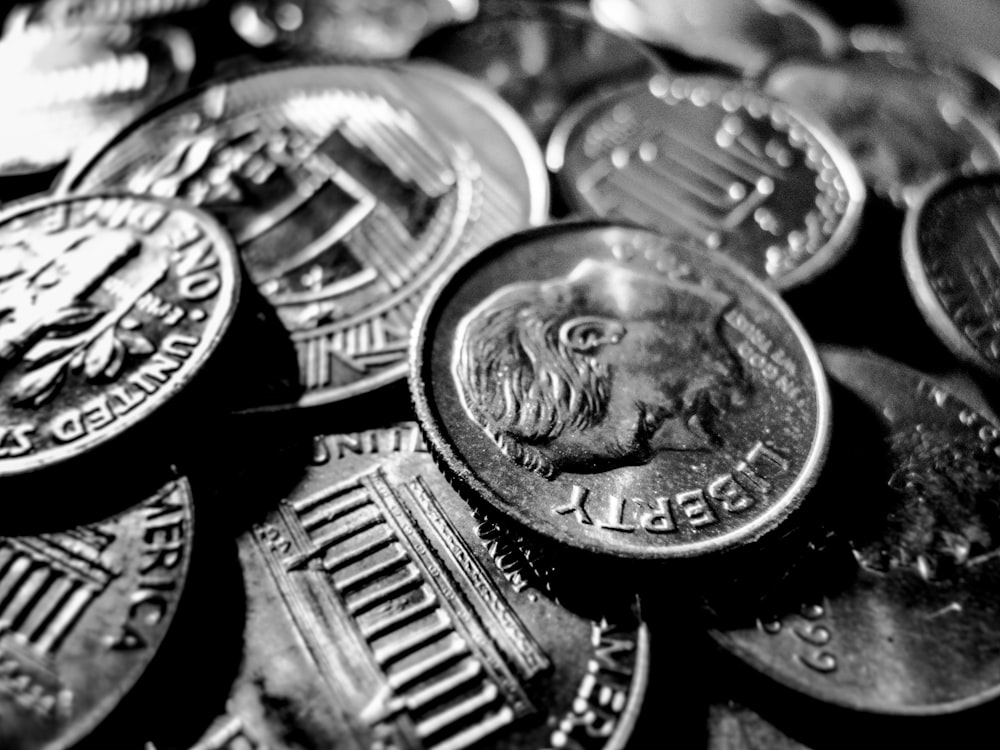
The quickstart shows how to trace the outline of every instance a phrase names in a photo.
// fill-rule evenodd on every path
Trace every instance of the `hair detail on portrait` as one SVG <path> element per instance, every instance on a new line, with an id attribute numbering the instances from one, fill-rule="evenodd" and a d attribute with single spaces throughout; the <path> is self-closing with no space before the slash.
<path id="1" fill-rule="evenodd" d="M 682 416 L 691 423 L 677 428 L 687 436 L 675 441 L 677 450 L 702 448 L 712 437 L 687 434 L 704 428 L 708 410 L 722 410 L 739 401 L 747 387 L 738 364 L 718 337 L 717 324 L 729 298 L 711 289 L 641 275 L 618 264 L 588 260 L 580 263 L 568 276 L 543 281 L 507 284 L 468 312 L 458 328 L 453 373 L 465 410 L 509 459 L 550 479 L 566 467 L 585 472 L 648 461 L 654 452 L 652 436 L 666 420 Z M 693 420 L 695 411 L 705 420 Z"/>

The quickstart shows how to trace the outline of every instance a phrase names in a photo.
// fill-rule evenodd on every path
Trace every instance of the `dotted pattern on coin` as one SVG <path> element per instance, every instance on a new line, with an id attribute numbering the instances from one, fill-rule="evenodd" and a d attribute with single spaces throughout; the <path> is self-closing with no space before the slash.
<path id="1" fill-rule="evenodd" d="M 232 231 L 252 279 L 278 312 L 298 351 L 305 393 L 298 405 L 323 404 L 368 391 L 405 376 L 405 351 L 411 322 L 428 283 L 453 259 L 476 250 L 508 232 L 545 220 L 548 209 L 548 183 L 542 158 L 527 129 L 506 104 L 465 77 L 437 66 L 375 67 L 341 66 L 292 68 L 245 77 L 197 91 L 131 127 L 63 186 L 82 191 L 110 185 L 136 192 L 177 197 L 211 210 Z"/>
<path id="2" fill-rule="evenodd" d="M 645 230 L 583 223 L 523 232 L 497 243 L 444 281 L 420 316 L 412 354 L 411 389 L 420 422 L 445 470 L 462 489 L 544 536 L 585 550 L 633 558 L 675 558 L 721 551 L 759 538 L 793 512 L 822 465 L 829 432 L 828 393 L 816 353 L 800 326 L 777 296 L 726 257 L 687 247 Z"/>
<path id="3" fill-rule="evenodd" d="M 646 84 L 621 87 L 587 99 L 568 112 L 555 129 L 547 150 L 549 168 L 558 171 L 560 184 L 574 208 L 593 215 L 627 220 L 693 238 L 697 243 L 729 253 L 757 275 L 784 289 L 806 282 L 836 262 L 857 233 L 865 192 L 859 173 L 843 146 L 818 123 L 756 92 L 717 79 L 654 77 Z"/>
<path id="4" fill-rule="evenodd" d="M 200 372 L 230 325 L 238 298 L 239 270 L 233 243 L 210 217 L 179 202 L 139 197 L 97 195 L 42 199 L 18 205 L 0 215 L 0 356 L 4 366 L 0 382 L 0 476 L 33 471 L 85 452 L 119 435 L 162 408 Z"/>
<path id="5" fill-rule="evenodd" d="M 832 460 L 839 450 L 834 437 L 829 473 L 813 491 L 817 501 L 834 504 L 840 517 L 832 539 L 799 560 L 754 625 L 712 629 L 711 636 L 723 647 L 765 675 L 816 699 L 861 711 L 910 715 L 930 715 L 959 711 L 1000 696 L 1000 605 L 995 594 L 1000 581 L 1000 428 L 923 374 L 870 353 L 826 348 L 820 352 L 830 379 L 845 388 L 835 392 L 835 406 L 846 443 L 839 466 Z"/>
<path id="6" fill-rule="evenodd" d="M 930 325 L 955 354 L 991 375 L 1000 377 L 1000 232 L 1000 173 L 977 176 L 945 178 L 937 182 L 908 214 L 903 237 L 904 258 L 907 278 L 922 313 Z"/>
<path id="7" fill-rule="evenodd" d="M 0 666 L 0 745 L 7 750 L 61 750 L 75 744 L 104 718 L 135 683 L 153 657 L 171 623 L 186 580 L 192 537 L 192 497 L 186 480 L 174 480 L 143 502 L 109 520 L 69 530 L 29 537 L 0 537 Z"/>

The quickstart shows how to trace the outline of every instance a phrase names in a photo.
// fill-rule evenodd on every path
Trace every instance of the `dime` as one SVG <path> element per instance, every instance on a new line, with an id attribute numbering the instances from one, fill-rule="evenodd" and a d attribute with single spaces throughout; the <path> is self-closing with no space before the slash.
<path id="1" fill-rule="evenodd" d="M 601 28 L 580 6 L 566 3 L 498 2 L 487 4 L 472 23 L 441 31 L 416 48 L 413 55 L 432 57 L 472 76 L 486 84 L 512 105 L 526 121 L 541 144 L 547 139 L 556 121 L 573 101 L 603 84 L 620 84 L 623 80 L 645 79 L 665 69 L 663 63 L 640 43 Z"/>
<path id="2" fill-rule="evenodd" d="M 927 64 L 926 60 L 889 49 L 856 49 L 849 55 L 839 60 L 792 60 L 776 65 L 766 76 L 764 87 L 769 94 L 788 103 L 810 109 L 824 119 L 845 144 L 858 163 L 866 183 L 879 195 L 901 208 L 911 205 L 924 184 L 941 174 L 952 170 L 979 171 L 1000 165 L 1000 135 L 967 100 L 968 92 Z"/>
<path id="3" fill-rule="evenodd" d="M 174 400 L 202 370 L 228 329 L 235 311 L 239 284 L 238 262 L 232 242 L 210 217 L 179 202 L 143 197 L 95 195 L 41 199 L 16 205 L 0 214 L 0 439 L 0 476 L 27 473 L 76 457 L 128 431 Z"/>
<path id="4" fill-rule="evenodd" d="M 729 253 L 756 274 L 782 290 L 803 283 L 837 262 L 857 233 L 865 192 L 857 168 L 841 143 L 818 122 L 759 93 L 724 79 L 657 76 L 646 82 L 618 88 L 588 98 L 566 113 L 555 129 L 547 150 L 548 167 L 557 173 L 567 199 L 578 211 L 636 222 L 694 239 L 699 244 Z"/>
<path id="5" fill-rule="evenodd" d="M 1000 207 L 1000 172 L 975 176 L 942 178 L 908 211 L 903 236 L 903 252 L 907 280 L 922 313 L 932 328 L 956 355 L 994 377 L 1000 377 Z"/>
<path id="6" fill-rule="evenodd" d="M 302 56 L 327 56 L 340 59 L 365 60 L 387 60 L 405 57 L 419 40 L 436 29 L 447 25 L 471 20 L 477 15 L 479 0 L 369 0 L 363 3 L 352 0 L 239 0 L 233 6 L 230 14 L 232 29 L 246 42 L 256 47 L 279 46 Z"/>
<path id="7" fill-rule="evenodd" d="M 300 67 L 246 76 L 192 93 L 127 129 L 77 175 L 68 176 L 63 187 L 80 191 L 112 186 L 136 192 L 179 197 L 210 210 L 233 232 L 252 280 L 277 310 L 298 351 L 305 394 L 297 405 L 308 406 L 340 400 L 403 378 L 409 327 L 426 287 L 453 259 L 473 253 L 506 233 L 545 220 L 548 208 L 548 184 L 544 164 L 529 131 L 505 103 L 473 80 L 439 66 L 413 64 L 397 67 L 333 66 Z"/>
<path id="8" fill-rule="evenodd" d="M 540 534 L 573 547 L 631 558 L 677 558 L 721 551 L 758 539 L 794 511 L 822 465 L 830 427 L 827 387 L 814 348 L 784 302 L 733 262 L 718 254 L 690 248 L 646 230 L 590 223 L 556 225 L 512 235 L 466 263 L 438 286 L 419 316 L 411 354 L 411 389 L 420 421 L 445 469 L 461 488 Z"/>
<path id="9" fill-rule="evenodd" d="M 918 372 L 871 354 L 830 348 L 822 353 L 829 376 L 845 390 L 835 405 L 843 434 L 834 437 L 830 485 L 814 488 L 818 500 L 837 504 L 839 522 L 832 541 L 803 561 L 756 623 L 717 630 L 712 634 L 726 649 L 773 679 L 816 699 L 868 712 L 917 715 L 952 712 L 993 699 L 1000 693 L 1000 605 L 995 595 L 1000 579 L 1000 499 L 1000 430 L 979 413 Z M 844 465 L 834 464 L 841 439 Z"/>
<path id="10" fill-rule="evenodd" d="M 776 59 L 793 54 L 825 56 L 838 54 L 847 44 L 843 32 L 814 5 L 792 0 L 591 0 L 590 5 L 596 19 L 607 27 L 622 31 L 656 45 L 676 49 L 694 58 L 729 65 L 749 76 L 757 75 Z"/>
<path id="11" fill-rule="evenodd" d="M 382 748 L 622 748 L 630 735 L 645 689 L 649 658 L 647 628 L 632 617 L 592 622 L 549 600 L 518 537 L 466 505 L 434 466 L 415 423 L 390 427 L 317 439 L 317 458 L 295 490 L 239 541 L 247 595 L 246 649 L 242 670 L 229 696 L 228 713 L 194 746 L 200 750 L 235 747 L 283 749 L 291 747 Z"/>
<path id="12" fill-rule="evenodd" d="M 64 531 L 27 537 L 0 537 L 0 745 L 6 750 L 55 750 L 72 746 L 95 727 L 133 686 L 151 661 L 170 625 L 187 576 L 192 530 L 192 500 L 187 480 L 177 479 L 162 486 L 155 494 L 128 510 L 106 520 Z"/>

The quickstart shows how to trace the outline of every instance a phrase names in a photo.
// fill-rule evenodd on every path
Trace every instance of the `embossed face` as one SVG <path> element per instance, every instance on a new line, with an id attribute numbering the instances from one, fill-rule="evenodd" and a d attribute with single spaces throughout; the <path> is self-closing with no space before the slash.
<path id="1" fill-rule="evenodd" d="M 584 260 L 566 277 L 506 286 L 477 306 L 461 323 L 454 373 L 466 409 L 509 458 L 549 477 L 560 471 L 599 472 L 620 466 L 646 463 L 659 451 L 711 450 L 718 442 L 711 427 L 716 416 L 744 400 L 747 388 L 740 367 L 715 330 L 729 298 L 705 287 L 673 282 L 664 277 L 643 275 L 616 263 Z"/>

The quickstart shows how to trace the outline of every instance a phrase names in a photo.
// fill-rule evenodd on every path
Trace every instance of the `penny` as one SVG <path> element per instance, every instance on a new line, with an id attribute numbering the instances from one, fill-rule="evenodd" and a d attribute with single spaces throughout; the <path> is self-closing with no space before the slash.
<path id="1" fill-rule="evenodd" d="M 299 484 L 238 542 L 248 597 L 244 661 L 227 702 L 227 712 L 194 747 L 203 750 L 226 747 L 451 748 L 571 747 L 576 748 L 624 748 L 643 698 L 650 663 L 647 627 L 628 613 L 593 622 L 551 601 L 516 536 L 466 505 L 436 468 L 414 423 L 404 423 L 357 433 L 333 435 L 316 439 L 317 456 Z"/>
<path id="2" fill-rule="evenodd" d="M 298 56 L 325 56 L 339 59 L 362 60 L 386 60 L 404 58 L 421 38 L 441 27 L 470 20 L 477 15 L 479 0 L 377 0 L 361 3 L 351 0 L 238 0 L 230 10 L 231 26 L 238 36 L 254 47 L 281 47 Z"/>
<path id="3" fill-rule="evenodd" d="M 757 75 L 776 59 L 792 54 L 831 56 L 839 53 L 846 45 L 844 33 L 814 5 L 792 0 L 609 0 L 591 0 L 590 6 L 597 20 L 611 29 L 619 30 L 658 46 L 676 49 L 695 59 L 728 65 L 751 77 Z"/>
<path id="4" fill-rule="evenodd" d="M 716 629 L 712 635 L 725 648 L 766 675 L 812 698 L 866 712 L 919 715 L 953 712 L 994 699 L 1000 692 L 1000 607 L 994 594 L 1000 581 L 998 503 L 1000 484 L 1000 431 L 997 426 L 923 374 L 872 354 L 831 348 L 821 353 L 829 376 L 844 388 L 834 401 L 841 433 L 834 437 L 828 486 L 816 486 L 817 502 L 835 502 L 839 521 L 831 540 L 801 561 L 783 589 L 773 594 L 757 622 Z M 839 449 L 843 451 L 842 466 L 833 463 Z"/>
<path id="5" fill-rule="evenodd" d="M 296 67 L 239 78 L 194 92 L 129 127 L 77 175 L 67 175 L 62 188 L 81 190 L 110 187 L 181 198 L 212 211 L 234 235 L 251 278 L 277 311 L 297 348 L 305 391 L 297 406 L 331 403 L 404 378 L 409 327 L 427 286 L 449 262 L 474 252 L 508 232 L 544 221 L 548 208 L 548 181 L 541 155 L 527 128 L 504 102 L 471 79 L 437 65 L 411 64 L 397 67 L 331 66 Z"/>
<path id="6" fill-rule="evenodd" d="M 11 206 L 0 217 L 0 476 L 24 474 L 65 462 L 119 437 L 178 399 L 205 366 L 227 331 L 235 311 L 239 285 L 239 267 L 232 242 L 210 217 L 179 202 L 144 197 L 90 195 L 40 199 Z"/>
<path id="7" fill-rule="evenodd" d="M 443 30 L 429 38 L 415 49 L 414 55 L 434 58 L 481 81 L 499 94 L 524 118 L 540 143 L 544 143 L 558 118 L 573 101 L 601 86 L 639 78 L 645 79 L 666 68 L 655 55 L 638 42 L 603 29 L 580 6 L 567 3 L 498 2 L 487 3 L 472 23 Z"/>
<path id="8" fill-rule="evenodd" d="M 903 253 L 907 280 L 922 313 L 930 326 L 957 356 L 993 377 L 1000 377 L 1000 297 L 997 292 L 1000 281 L 1000 173 L 942 178 L 908 211 L 903 234 Z"/>
<path id="9" fill-rule="evenodd" d="M 725 256 L 688 247 L 644 229 L 581 222 L 525 231 L 500 241 L 450 274 L 435 290 L 418 319 L 411 354 L 411 393 L 431 447 L 462 490 L 553 541 L 606 555 L 661 559 L 703 555 L 750 543 L 779 525 L 798 505 L 823 463 L 829 430 L 829 406 L 825 380 L 812 344 L 781 299 Z"/>
<path id="10" fill-rule="evenodd" d="M 116 706 L 145 671 L 170 627 L 187 576 L 192 532 L 192 498 L 186 479 L 175 479 L 132 508 L 100 522 L 36 536 L 0 538 L 0 745 L 7 750 L 53 750 L 69 748 L 89 732 Z"/>
<path id="11" fill-rule="evenodd" d="M 553 132 L 546 154 L 549 167 L 557 173 L 566 198 L 579 212 L 632 221 L 669 233 L 687 236 L 704 246 L 722 250 L 782 290 L 802 284 L 838 262 L 858 231 L 865 191 L 857 168 L 843 146 L 825 127 L 799 111 L 725 79 L 657 76 L 644 83 L 618 87 L 585 99 L 565 114 Z"/>
<path id="12" fill-rule="evenodd" d="M 769 94 L 788 103 L 811 110 L 824 119 L 833 131 L 842 139 L 857 162 L 866 183 L 877 194 L 901 208 L 912 205 L 921 188 L 932 179 L 951 170 L 980 171 L 1000 165 L 1000 136 L 978 110 L 967 102 L 968 93 L 919 58 L 889 49 L 857 49 L 840 60 L 789 60 L 774 67 L 766 75 L 764 87 Z"/>

